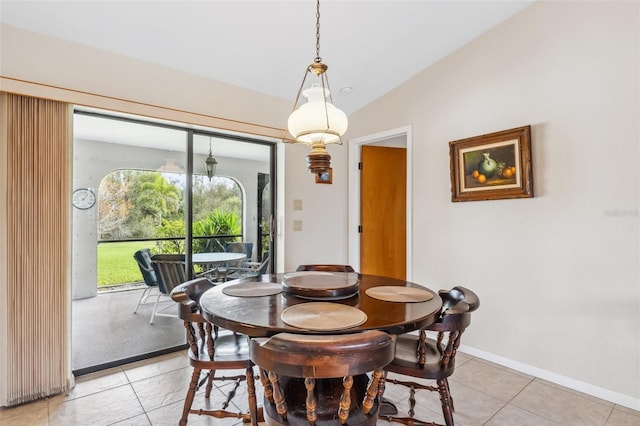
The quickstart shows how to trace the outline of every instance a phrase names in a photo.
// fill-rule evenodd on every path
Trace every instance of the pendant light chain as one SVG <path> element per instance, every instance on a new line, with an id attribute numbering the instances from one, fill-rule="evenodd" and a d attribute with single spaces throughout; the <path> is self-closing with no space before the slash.
<path id="1" fill-rule="evenodd" d="M 303 143 L 310 147 L 311 151 L 307 155 L 307 170 L 315 175 L 331 171 L 331 156 L 326 149 L 328 144 L 342 144 L 342 136 L 346 131 L 348 124 L 348 120 L 345 113 L 334 106 L 326 72 L 329 67 L 321 61 L 320 52 L 320 0 L 316 0 L 316 56 L 312 64 L 307 67 L 294 102 L 293 109 L 287 123 L 287 131 L 295 139 L 292 141 L 283 135 L 283 142 Z M 314 82 L 305 90 L 305 83 L 309 75 L 313 76 Z M 306 104 L 299 105 L 302 94 L 309 100 Z"/>
<path id="2" fill-rule="evenodd" d="M 320 51 L 320 0 L 317 0 L 316 22 L 316 57 L 314 61 L 314 62 L 319 63 L 322 61 L 319 53 Z"/>

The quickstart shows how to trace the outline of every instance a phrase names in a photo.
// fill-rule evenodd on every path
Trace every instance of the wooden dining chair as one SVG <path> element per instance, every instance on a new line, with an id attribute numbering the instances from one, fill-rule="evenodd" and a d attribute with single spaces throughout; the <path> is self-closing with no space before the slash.
<path id="1" fill-rule="evenodd" d="M 307 264 L 303 265 L 299 265 L 295 271 L 311 271 L 334 272 L 355 272 L 353 268 L 349 265 L 329 264 Z"/>
<path id="2" fill-rule="evenodd" d="M 282 333 L 268 338 L 252 339 L 250 343 L 250 358 L 261 369 L 260 378 L 264 388 L 264 419 L 269 426 L 278 425 L 375 425 L 378 417 L 379 399 L 384 390 L 383 369 L 394 357 L 394 337 L 380 331 L 371 330 L 359 333 L 336 335 L 305 335 Z M 366 376 L 366 372 L 372 372 L 370 379 Z"/>
<path id="3" fill-rule="evenodd" d="M 438 386 L 432 386 L 417 382 L 387 378 L 385 382 L 404 386 L 409 388 L 409 406 L 408 417 L 401 417 L 394 415 L 380 415 L 384 420 L 410 425 L 435 425 L 435 423 L 416 419 L 414 410 L 416 402 L 415 395 L 416 389 L 439 392 L 444 419 L 447 426 L 454 426 L 453 417 L 454 407 L 449 386 L 448 379 L 455 371 L 455 358 L 463 333 L 470 323 L 471 313 L 479 307 L 479 298 L 474 292 L 461 286 L 457 286 L 448 291 L 440 290 L 439 294 L 443 302 L 439 316 L 435 323 L 419 331 L 419 335 L 405 334 L 398 336 L 396 342 L 396 353 L 392 362 L 385 367 L 385 373 L 389 372 L 426 380 L 435 380 Z M 436 339 L 427 338 L 427 331 L 436 332 Z"/>
<path id="4" fill-rule="evenodd" d="M 183 319 L 189 346 L 188 355 L 193 371 L 186 397 L 179 425 L 183 426 L 187 424 L 189 414 L 207 415 L 218 419 L 227 418 L 237 418 L 256 426 L 262 417 L 257 407 L 254 378 L 253 365 L 249 357 L 248 342 L 247 336 L 235 333 L 215 327 L 201 315 L 199 302 L 203 293 L 215 285 L 206 278 L 198 278 L 181 284 L 171 291 L 171 298 L 179 304 L 179 317 Z M 220 408 L 216 410 L 192 408 L 195 396 L 200 387 L 206 382 L 204 398 L 209 400 L 214 381 L 224 381 L 229 379 L 234 383 L 225 401 Z M 246 382 L 249 412 L 234 412 L 227 410 L 242 381 Z M 223 370 L 241 370 L 245 371 L 244 375 L 216 376 L 216 372 Z M 203 377 L 202 372 L 207 372 Z"/>

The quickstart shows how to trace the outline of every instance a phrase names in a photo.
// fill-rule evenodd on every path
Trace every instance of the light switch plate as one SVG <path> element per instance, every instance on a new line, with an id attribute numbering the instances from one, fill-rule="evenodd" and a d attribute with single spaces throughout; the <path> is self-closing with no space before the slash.
<path id="1" fill-rule="evenodd" d="M 298 199 L 294 199 L 293 202 L 293 210 L 302 210 L 302 200 Z"/>
<path id="2" fill-rule="evenodd" d="M 293 223 L 293 231 L 301 231 L 302 229 L 302 220 L 294 220 Z"/>

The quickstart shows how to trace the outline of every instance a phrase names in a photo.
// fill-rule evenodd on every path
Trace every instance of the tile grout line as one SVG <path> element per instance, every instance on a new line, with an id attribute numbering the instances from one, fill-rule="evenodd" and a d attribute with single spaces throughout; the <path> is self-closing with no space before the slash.
<path id="1" fill-rule="evenodd" d="M 482 424 L 485 425 L 486 425 L 509 404 L 508 402 L 503 404 L 496 412 L 491 415 L 489 419 Z"/>
<path id="2" fill-rule="evenodd" d="M 544 415 L 537 413 L 531 411 L 525 408 L 519 406 L 515 404 L 512 405 L 512 406 L 528 413 L 537 417 L 539 417 L 549 421 L 555 424 L 558 424 L 555 420 L 551 419 Z M 515 395 L 514 396 L 507 404 L 511 404 L 514 399 L 523 392 L 528 387 L 535 382 L 537 383 L 536 381 L 536 377 L 532 377 L 532 378 L 528 384 Z"/>
<path id="3" fill-rule="evenodd" d="M 614 404 L 611 408 L 611 410 L 608 415 L 603 424 L 603 426 L 605 426 L 608 422 L 613 414 L 614 410 L 615 410 L 616 404 Z"/>
<path id="4" fill-rule="evenodd" d="M 488 422 L 508 405 L 515 407 L 536 416 L 552 422 L 558 424 L 555 420 L 548 418 L 546 415 L 533 412 L 527 409 L 514 404 L 510 405 L 514 399 L 529 386 L 534 382 L 541 385 L 551 386 L 535 376 L 530 376 L 529 382 L 520 390 L 488 420 L 484 424 Z M 569 396 L 577 397 L 584 401 L 605 407 L 609 407 L 609 404 L 601 402 L 588 395 L 583 395 L 578 392 L 574 392 L 570 389 L 566 389 L 562 386 L 558 386 L 558 390 Z M 477 391 L 494 399 L 499 400 L 498 398 L 488 394 L 481 389 L 478 389 L 465 383 L 459 381 L 455 379 L 455 375 L 451 375 L 450 380 L 462 385 L 467 386 Z M 616 404 L 612 404 L 608 415 L 603 424 L 605 426 L 614 411 Z M 481 362 L 491 366 L 492 362 L 477 358 Z M 472 358 L 464 362 L 461 366 L 467 364 L 476 358 L 472 356 Z"/>
<path id="5" fill-rule="evenodd" d="M 531 378 L 527 384 L 519 391 L 516 394 L 503 404 L 503 406 L 498 410 L 485 422 L 482 424 L 484 425 L 488 424 L 491 420 L 505 408 L 510 405 L 513 400 L 522 392 L 533 382 L 534 378 Z M 479 391 L 483 394 L 485 392 Z M 514 407 L 521 408 L 519 407 L 518 407 L 514 405 Z M 487 395 L 490 396 L 492 395 Z"/>
<path id="6" fill-rule="evenodd" d="M 596 404 L 605 407 L 609 407 L 610 404 L 612 408 L 618 404 L 578 391 L 538 377 L 534 377 L 534 381 L 539 384 L 544 386 L 553 388 L 558 390 L 570 396 L 573 396 L 579 398 L 584 401 Z"/>
<path id="7" fill-rule="evenodd" d="M 137 400 L 146 418 L 149 423 L 149 425 L 153 425 L 150 418 L 149 417 L 147 411 L 143 405 L 136 391 L 131 382 L 129 382 L 129 385 Z M 127 379 L 129 380 L 128 377 L 127 375 Z M 135 417 L 134 415 L 132 418 Z"/>
<path id="8" fill-rule="evenodd" d="M 143 405 L 137 393 L 129 376 L 124 368 L 125 367 L 121 367 L 130 387 L 136 398 L 140 406 L 143 411 L 143 413 L 147 420 L 149 424 L 149 425 L 153 426 L 153 424 L 150 419 L 148 415 L 147 411 Z M 130 418 L 137 417 L 135 416 L 134 416 Z"/>

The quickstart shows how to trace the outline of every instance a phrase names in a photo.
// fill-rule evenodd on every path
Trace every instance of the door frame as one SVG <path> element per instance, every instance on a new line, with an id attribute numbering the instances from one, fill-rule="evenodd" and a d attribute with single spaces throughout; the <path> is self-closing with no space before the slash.
<path id="1" fill-rule="evenodd" d="M 406 154 L 407 158 L 406 167 L 406 255 L 406 280 L 411 282 L 413 269 L 412 234 L 412 220 L 413 216 L 412 205 L 412 161 L 413 157 L 412 150 L 412 127 L 409 125 L 349 140 L 349 195 L 348 218 L 348 263 L 359 269 L 360 262 L 360 234 L 357 229 L 360 224 L 361 188 L 358 165 L 361 160 L 361 146 L 369 144 L 378 144 L 382 141 L 404 136 L 406 141 Z"/>

